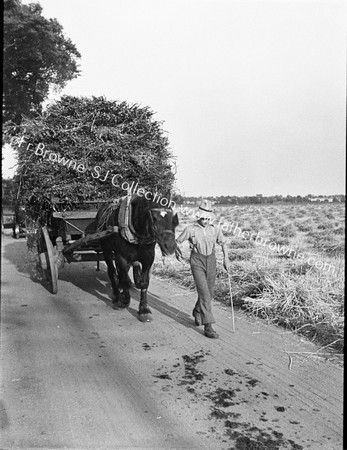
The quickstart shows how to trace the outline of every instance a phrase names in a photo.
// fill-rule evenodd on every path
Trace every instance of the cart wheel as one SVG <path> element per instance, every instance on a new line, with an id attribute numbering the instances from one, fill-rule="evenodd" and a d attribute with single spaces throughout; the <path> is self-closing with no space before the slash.
<path id="1" fill-rule="evenodd" d="M 47 228 L 44 226 L 42 229 L 42 252 L 44 252 L 39 255 L 45 259 L 43 268 L 46 276 L 51 284 L 51 292 L 55 295 L 58 291 L 58 270 L 54 256 L 54 249 L 51 241 L 49 235 Z"/>
<path id="2" fill-rule="evenodd" d="M 13 227 L 13 238 L 18 239 L 19 239 L 20 233 L 20 228 L 18 223 L 15 223 Z"/>

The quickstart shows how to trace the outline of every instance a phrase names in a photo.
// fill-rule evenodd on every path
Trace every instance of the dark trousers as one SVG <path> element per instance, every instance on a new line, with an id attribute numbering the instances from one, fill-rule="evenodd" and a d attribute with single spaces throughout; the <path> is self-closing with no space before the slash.
<path id="1" fill-rule="evenodd" d="M 190 263 L 193 276 L 196 286 L 198 294 L 198 299 L 193 311 L 193 313 L 199 313 L 201 316 L 202 325 L 216 323 L 212 312 L 211 305 L 216 276 L 216 258 L 214 253 L 207 256 L 194 252 L 192 252 L 190 259 Z"/>

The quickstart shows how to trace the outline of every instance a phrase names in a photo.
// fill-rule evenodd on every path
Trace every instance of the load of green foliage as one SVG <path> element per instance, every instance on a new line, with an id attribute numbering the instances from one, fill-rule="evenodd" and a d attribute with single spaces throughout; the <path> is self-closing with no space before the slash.
<path id="1" fill-rule="evenodd" d="M 35 119 L 25 117 L 20 125 L 9 125 L 5 127 L 5 141 L 10 142 L 18 153 L 18 168 L 14 179 L 18 189 L 18 200 L 26 207 L 27 213 L 36 219 L 42 217 L 44 213 L 62 203 L 67 208 L 73 209 L 88 201 L 110 200 L 125 195 L 125 182 L 135 185 L 153 193 L 157 192 L 169 199 L 174 180 L 174 174 L 172 169 L 173 157 L 169 147 L 169 141 L 162 128 L 162 122 L 153 120 L 154 113 L 147 107 L 141 107 L 135 104 L 130 105 L 126 102 L 109 101 L 102 97 L 85 98 L 81 97 L 63 96 L 60 100 L 49 105 L 43 114 Z"/>

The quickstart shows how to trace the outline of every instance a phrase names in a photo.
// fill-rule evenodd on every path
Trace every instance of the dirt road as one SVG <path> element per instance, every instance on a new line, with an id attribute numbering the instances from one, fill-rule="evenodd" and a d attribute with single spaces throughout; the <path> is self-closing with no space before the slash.
<path id="1" fill-rule="evenodd" d="M 196 296 L 176 286 L 153 279 L 149 289 L 154 322 L 143 324 L 137 320 L 138 294 L 134 289 L 130 307 L 122 311 L 114 311 L 110 305 L 110 287 L 105 269 L 95 272 L 95 263 L 83 263 L 68 265 L 59 272 L 59 290 L 57 295 L 50 294 L 46 286 L 31 279 L 32 262 L 24 240 L 16 241 L 3 235 L 1 328 L 2 360 L 1 449 L 8 449 L 213 449 L 283 449 L 342 450 L 342 366 L 314 355 L 317 350 L 315 346 L 284 330 L 248 318 L 240 312 L 236 314 L 236 333 L 231 332 L 231 315 L 229 309 L 214 305 L 220 340 L 210 340 L 203 336 L 202 328 L 195 328 L 190 314 Z"/>

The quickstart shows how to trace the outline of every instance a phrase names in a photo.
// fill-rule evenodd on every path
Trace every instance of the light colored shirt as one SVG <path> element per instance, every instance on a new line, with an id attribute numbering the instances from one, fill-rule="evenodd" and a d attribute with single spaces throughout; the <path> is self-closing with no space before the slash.
<path id="1" fill-rule="evenodd" d="M 220 228 L 209 224 L 204 227 L 197 222 L 193 224 L 186 227 L 179 236 L 176 240 L 179 244 L 185 241 L 185 240 L 189 240 L 192 250 L 200 254 L 205 255 L 209 255 L 213 253 L 216 242 L 221 245 L 225 244 L 225 239 L 223 234 Z"/>

